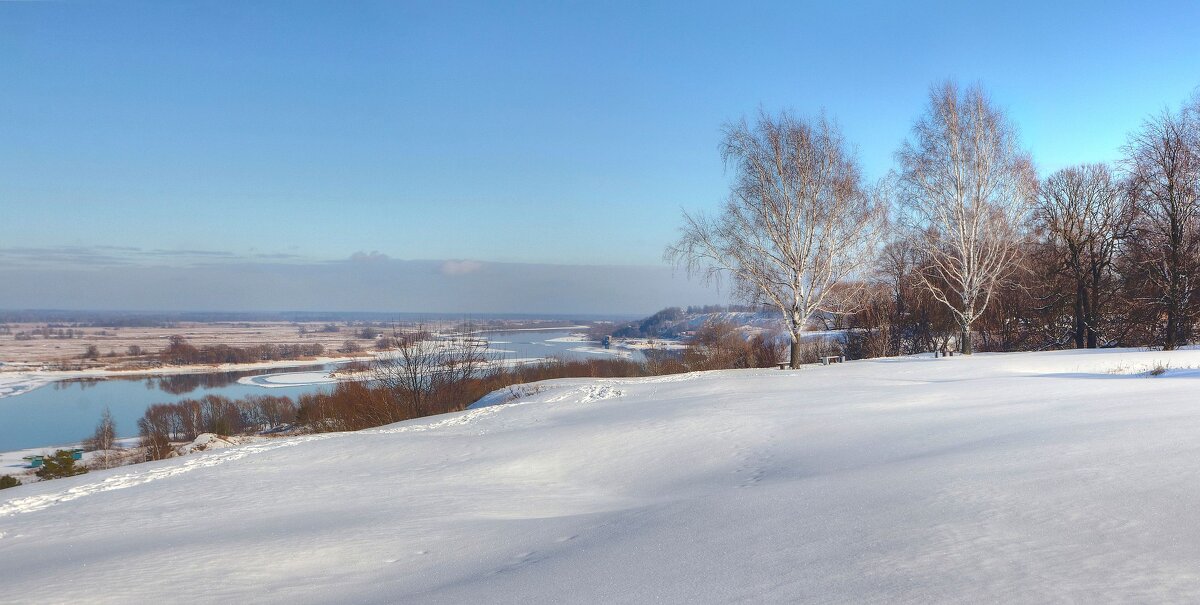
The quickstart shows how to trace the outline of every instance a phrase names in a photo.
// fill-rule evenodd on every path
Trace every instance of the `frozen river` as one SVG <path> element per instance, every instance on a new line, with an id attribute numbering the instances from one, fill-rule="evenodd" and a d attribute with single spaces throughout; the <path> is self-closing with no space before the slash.
<path id="1" fill-rule="evenodd" d="M 303 394 L 332 388 L 332 381 L 324 377 L 335 365 L 251 371 L 60 381 L 16 395 L 0 399 L 0 451 L 77 443 L 91 434 L 105 406 L 111 409 L 120 436 L 133 436 L 137 434 L 136 422 L 151 404 L 166 403 L 213 394 L 233 398 L 256 394 L 296 397 Z M 489 340 L 492 357 L 515 359 L 560 357 L 574 359 L 626 357 L 640 360 L 640 353 L 625 351 L 607 351 L 593 343 L 580 342 L 569 330 L 499 332 L 483 335 Z"/>

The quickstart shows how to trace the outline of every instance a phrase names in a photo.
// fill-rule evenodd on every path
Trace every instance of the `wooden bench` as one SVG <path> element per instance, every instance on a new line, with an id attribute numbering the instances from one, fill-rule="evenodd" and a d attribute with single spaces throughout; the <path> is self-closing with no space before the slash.
<path id="1" fill-rule="evenodd" d="M 845 363 L 845 356 L 838 356 L 822 356 L 821 361 L 822 365 L 828 365 L 832 363 Z"/>

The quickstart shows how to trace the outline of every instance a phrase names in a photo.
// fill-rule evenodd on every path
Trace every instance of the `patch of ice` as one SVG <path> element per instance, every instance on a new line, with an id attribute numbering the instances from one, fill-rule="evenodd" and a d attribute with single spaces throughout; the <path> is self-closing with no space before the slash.
<path id="1" fill-rule="evenodd" d="M 585 334 L 579 333 L 566 336 L 548 339 L 544 342 L 563 343 L 572 343 L 595 342 Z"/>
<path id="2" fill-rule="evenodd" d="M 249 385 L 270 388 L 274 388 L 329 384 L 335 383 L 339 380 L 331 376 L 328 372 L 316 371 L 312 372 L 298 372 L 267 374 L 243 377 L 238 379 L 239 384 Z"/>
<path id="3" fill-rule="evenodd" d="M 22 373 L 0 373 L 0 398 L 19 395 L 33 390 L 53 382 L 53 379 L 48 377 Z"/>

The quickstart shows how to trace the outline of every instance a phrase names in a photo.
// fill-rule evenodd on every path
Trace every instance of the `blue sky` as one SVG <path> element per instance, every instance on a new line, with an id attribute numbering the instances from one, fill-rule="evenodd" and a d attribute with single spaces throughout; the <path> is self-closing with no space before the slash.
<path id="1" fill-rule="evenodd" d="M 113 253 L 140 266 L 322 264 L 373 251 L 395 260 L 436 260 L 654 268 L 676 231 L 680 210 L 715 208 L 727 191 L 717 147 L 721 125 L 762 108 L 812 114 L 824 109 L 841 123 L 871 179 L 884 175 L 935 80 L 980 81 L 1012 116 L 1043 174 L 1069 164 L 1116 159 L 1126 136 L 1146 115 L 1184 100 L 1200 82 L 1200 2 L 661 3 L 131 2 L 0 2 L 0 269 L 30 269 L 32 254 L 61 259 L 43 270 L 112 267 Z M 700 297 L 693 286 L 680 286 L 679 296 Z"/>

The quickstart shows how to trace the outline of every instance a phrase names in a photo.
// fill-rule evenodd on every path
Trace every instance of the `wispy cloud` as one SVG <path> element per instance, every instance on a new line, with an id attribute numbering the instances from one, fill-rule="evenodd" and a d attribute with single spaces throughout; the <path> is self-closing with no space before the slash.
<path id="1" fill-rule="evenodd" d="M 203 257 L 208 258 L 212 257 L 231 258 L 239 257 L 239 255 L 226 251 L 200 250 L 176 250 L 154 249 L 152 250 L 139 251 L 138 254 L 149 256 L 174 258 L 195 257 Z"/>
<path id="2" fill-rule="evenodd" d="M 362 263 L 372 263 L 385 262 L 391 259 L 388 255 L 375 251 L 368 252 L 358 251 L 351 255 L 349 259 L 351 262 Z"/>
<path id="3" fill-rule="evenodd" d="M 484 266 L 482 262 L 467 260 L 449 260 L 442 263 L 440 270 L 443 275 L 454 276 L 470 274 L 481 270 Z"/>
<path id="4" fill-rule="evenodd" d="M 302 255 L 286 253 L 260 253 L 253 255 L 253 258 L 263 260 L 296 260 L 305 259 Z"/>
<path id="5" fill-rule="evenodd" d="M 120 266 L 134 264 L 127 252 L 107 247 L 58 246 L 60 247 L 18 247 L 0 248 L 0 265 L 13 266 L 52 266 L 58 268 L 82 268 L 102 266 Z"/>
<path id="6" fill-rule="evenodd" d="M 145 249 L 137 247 L 105 245 L 98 246 L 0 247 L 0 266 L 14 268 L 88 269 L 98 267 L 159 266 L 176 266 L 183 267 L 216 262 L 237 262 L 270 260 L 279 261 L 292 261 L 305 260 L 301 255 L 284 253 L 268 253 L 240 254 L 232 251 L 189 249 Z"/>

